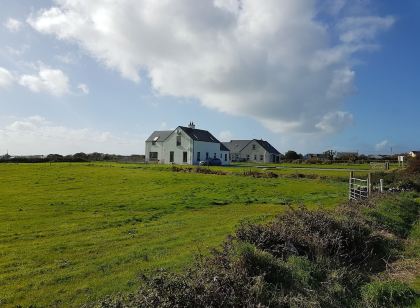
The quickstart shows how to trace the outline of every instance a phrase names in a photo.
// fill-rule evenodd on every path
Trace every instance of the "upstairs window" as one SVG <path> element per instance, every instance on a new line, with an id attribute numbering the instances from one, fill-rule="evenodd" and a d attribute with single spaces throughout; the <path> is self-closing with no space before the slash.
<path id="1" fill-rule="evenodd" d="M 177 136 L 176 137 L 176 144 L 177 146 L 181 146 L 181 136 L 179 135 Z"/>
<path id="2" fill-rule="evenodd" d="M 252 146 L 252 150 L 256 150 L 256 145 L 254 143 Z"/>

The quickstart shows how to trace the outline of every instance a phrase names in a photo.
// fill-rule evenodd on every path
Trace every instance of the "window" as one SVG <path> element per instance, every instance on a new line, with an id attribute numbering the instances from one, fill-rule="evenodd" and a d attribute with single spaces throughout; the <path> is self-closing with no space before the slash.
<path id="1" fill-rule="evenodd" d="M 250 160 L 250 155 L 247 155 L 247 160 Z"/>
<path id="2" fill-rule="evenodd" d="M 222 159 L 222 153 L 220 153 L 220 159 Z"/>
<path id="3" fill-rule="evenodd" d="M 226 153 L 225 155 L 225 161 L 227 161 L 227 159 L 228 155 Z"/>
<path id="4" fill-rule="evenodd" d="M 157 161 L 158 159 L 158 152 L 149 152 L 149 160 L 152 161 Z"/>
<path id="5" fill-rule="evenodd" d="M 257 155 L 254 155 L 254 159 L 256 162 L 257 158 Z"/>
<path id="6" fill-rule="evenodd" d="M 254 143 L 252 146 L 253 151 L 254 150 L 256 150 L 256 145 Z"/>
<path id="7" fill-rule="evenodd" d="M 177 146 L 181 146 L 181 137 L 179 134 L 176 138 L 176 144 Z"/>
<path id="8" fill-rule="evenodd" d="M 207 152 L 206 152 L 206 159 L 207 161 L 209 157 L 209 153 Z"/>
<path id="9" fill-rule="evenodd" d="M 152 145 L 156 145 L 156 142 L 159 138 L 159 136 L 158 136 L 154 137 L 154 138 L 152 142 Z"/>
<path id="10" fill-rule="evenodd" d="M 183 162 L 187 162 L 187 152 L 183 152 Z"/>
<path id="11" fill-rule="evenodd" d="M 216 153 L 214 153 L 214 158 L 216 158 Z"/>
<path id="12" fill-rule="evenodd" d="M 264 159 L 264 155 L 260 155 L 260 160 L 263 161 Z"/>
<path id="13" fill-rule="evenodd" d="M 197 152 L 197 161 L 200 161 L 201 159 L 201 153 L 199 152 Z"/>
<path id="14" fill-rule="evenodd" d="M 172 151 L 170 151 L 170 162 L 174 162 L 174 152 Z"/>

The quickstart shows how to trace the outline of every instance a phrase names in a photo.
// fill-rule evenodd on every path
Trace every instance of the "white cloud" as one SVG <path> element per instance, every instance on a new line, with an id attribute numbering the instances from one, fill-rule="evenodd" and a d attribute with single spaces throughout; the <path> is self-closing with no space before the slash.
<path id="1" fill-rule="evenodd" d="M 90 93 L 90 91 L 89 87 L 85 84 L 81 83 L 82 84 L 79 84 L 77 88 L 84 94 L 86 94 L 86 95 Z"/>
<path id="2" fill-rule="evenodd" d="M 159 94 L 197 98 L 203 105 L 229 114 L 253 117 L 274 132 L 335 132 L 351 121 L 351 114 L 341 111 L 343 98 L 352 93 L 355 74 L 353 57 L 356 52 L 371 50 L 377 45 L 374 39 L 378 32 L 390 28 L 395 20 L 391 17 L 365 16 L 348 16 L 332 25 L 318 19 L 319 2 L 314 0 L 260 0 L 200 1 L 193 0 L 163 1 L 146 0 L 102 1 L 56 0 L 56 6 L 39 12 L 27 20 L 39 32 L 55 35 L 59 39 L 77 43 L 93 57 L 107 66 L 120 72 L 123 77 L 138 82 L 142 77 L 150 78 L 152 86 Z M 341 13 L 346 1 L 330 0 L 329 11 L 333 14 Z"/>
<path id="3" fill-rule="evenodd" d="M 332 112 L 328 113 L 322 118 L 320 122 L 315 125 L 318 128 L 325 132 L 330 133 L 338 131 L 340 131 L 353 122 L 353 115 L 347 112 L 339 111 L 336 112 Z"/>
<path id="4" fill-rule="evenodd" d="M 391 16 L 384 17 L 372 16 L 365 16 L 361 17 L 347 17 L 340 23 L 338 27 L 341 33 L 340 38 L 343 42 L 348 43 L 359 43 L 364 41 L 368 41 L 372 40 L 376 36 L 378 32 L 389 29 L 395 22 L 395 18 Z"/>
<path id="5" fill-rule="evenodd" d="M 145 135 L 131 136 L 117 136 L 109 132 L 93 130 L 88 128 L 73 128 L 53 123 L 40 116 L 33 116 L 24 118 L 0 117 L 0 143 L 3 149 L 8 149 L 10 153 L 16 155 L 57 153 L 64 154 L 70 154 L 78 152 L 102 152 L 124 154 L 142 153 L 144 146 Z"/>
<path id="6" fill-rule="evenodd" d="M 221 131 L 219 135 L 219 140 L 225 142 L 225 141 L 229 141 L 233 139 L 233 135 L 231 131 L 227 130 L 223 131 Z"/>
<path id="7" fill-rule="evenodd" d="M 7 69 L 0 67 L 0 89 L 2 88 L 6 88 L 12 85 L 14 81 L 14 78 L 12 74 Z"/>
<path id="8" fill-rule="evenodd" d="M 20 31 L 23 25 L 23 23 L 22 22 L 18 20 L 13 18 L 9 18 L 4 24 L 4 25 L 8 30 L 12 32 L 16 32 Z"/>
<path id="9" fill-rule="evenodd" d="M 40 92 L 45 92 L 51 94 L 55 96 L 62 96 L 70 92 L 69 87 L 69 79 L 66 74 L 62 71 L 58 69 L 45 68 L 41 67 L 37 75 L 22 75 L 19 79 L 19 84 L 27 88 L 33 92 L 39 93 Z"/>
<path id="10" fill-rule="evenodd" d="M 384 140 L 380 142 L 375 145 L 375 150 L 379 151 L 383 150 L 390 145 L 389 141 L 388 140 Z"/>

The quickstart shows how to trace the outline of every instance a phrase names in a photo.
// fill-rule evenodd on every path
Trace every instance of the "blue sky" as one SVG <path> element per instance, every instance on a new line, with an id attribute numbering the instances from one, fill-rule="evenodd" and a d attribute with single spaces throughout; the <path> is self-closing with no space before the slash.
<path id="1" fill-rule="evenodd" d="M 170 129 L 193 120 L 199 128 L 210 130 L 220 140 L 262 138 L 269 141 L 282 152 L 292 149 L 305 153 L 330 149 L 377 153 L 402 152 L 420 148 L 420 74 L 420 40 L 417 33 L 420 28 L 420 2 L 415 0 L 397 1 L 291 0 L 259 2 L 254 0 L 200 1 L 185 0 L 165 2 L 124 0 L 116 2 L 95 0 L 91 1 L 59 0 L 55 1 L 3 0 L 0 21 L 0 153 L 8 151 L 13 154 L 34 154 L 88 152 L 96 151 L 123 154 L 144 153 L 144 139 L 154 130 Z"/>

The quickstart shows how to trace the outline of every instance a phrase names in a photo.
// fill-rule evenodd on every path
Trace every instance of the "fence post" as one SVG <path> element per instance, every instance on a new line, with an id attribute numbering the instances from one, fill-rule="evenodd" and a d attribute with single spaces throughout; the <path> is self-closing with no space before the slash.
<path id="1" fill-rule="evenodd" d="M 351 200 L 352 192 L 352 179 L 354 174 L 352 170 L 350 173 L 349 180 L 349 200 Z"/>
<path id="2" fill-rule="evenodd" d="M 380 193 L 383 193 L 383 179 L 380 179 Z"/>
<path id="3" fill-rule="evenodd" d="M 368 180 L 367 184 L 368 182 L 368 188 L 367 186 L 368 192 L 368 198 L 371 194 L 371 173 L 369 173 L 368 176 Z"/>

